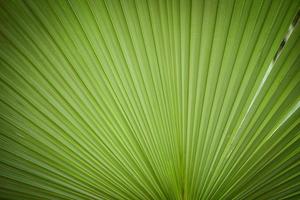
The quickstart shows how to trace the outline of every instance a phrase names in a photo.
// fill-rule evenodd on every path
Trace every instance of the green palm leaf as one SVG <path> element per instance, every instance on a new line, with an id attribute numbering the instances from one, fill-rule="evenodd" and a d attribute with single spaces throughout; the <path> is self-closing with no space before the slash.
<path id="1" fill-rule="evenodd" d="M 42 0 L 10 1 L 1 1 L 0 16 L 0 199 L 7 199 L 177 199 L 300 199 L 300 28 L 295 17 L 300 5 L 299 0 L 199 0 L 187 1 L 167 0 L 163 1 L 149 0 L 50 1 Z M 285 37 L 285 46 L 281 41 Z"/>

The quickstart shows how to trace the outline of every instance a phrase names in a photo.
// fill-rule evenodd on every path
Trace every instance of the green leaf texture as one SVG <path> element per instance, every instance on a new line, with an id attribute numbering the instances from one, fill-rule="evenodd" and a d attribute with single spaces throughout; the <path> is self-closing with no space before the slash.
<path id="1" fill-rule="evenodd" d="M 300 199 L 300 27 L 298 23 L 275 61 L 274 57 L 300 6 L 300 0 L 119 0 L 48 0 L 1 0 L 0 5 L 0 199 L 47 200 L 53 199 L 74 200 L 111 199 L 146 200 L 247 199 Z"/>

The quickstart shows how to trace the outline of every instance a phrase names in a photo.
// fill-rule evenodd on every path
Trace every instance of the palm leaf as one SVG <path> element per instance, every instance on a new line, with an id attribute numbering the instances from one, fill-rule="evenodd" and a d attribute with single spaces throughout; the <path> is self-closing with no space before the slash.
<path id="1" fill-rule="evenodd" d="M 40 0 L 13 1 L 3 0 L 0 8 L 0 199 L 196 199 L 298 199 L 300 195 L 300 27 L 297 23 L 300 0 L 220 0 L 166 1 L 146 0 L 52 1 Z"/>

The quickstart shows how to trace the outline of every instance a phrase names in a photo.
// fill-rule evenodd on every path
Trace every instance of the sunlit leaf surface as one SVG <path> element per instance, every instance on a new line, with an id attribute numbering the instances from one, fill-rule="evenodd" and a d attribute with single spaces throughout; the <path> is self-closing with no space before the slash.
<path id="1" fill-rule="evenodd" d="M 300 5 L 299 0 L 147 0 L 89 0 L 48 0 L 1 0 L 0 5 L 0 199 L 41 200 L 54 199 L 77 200 L 110 199 L 146 200 L 175 199 L 181 200 L 212 199 L 300 199 L 300 27 L 298 22 L 286 36 Z M 278 51 L 284 37 L 286 44 Z"/>

